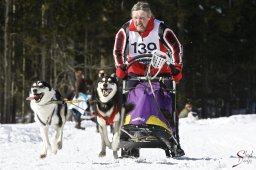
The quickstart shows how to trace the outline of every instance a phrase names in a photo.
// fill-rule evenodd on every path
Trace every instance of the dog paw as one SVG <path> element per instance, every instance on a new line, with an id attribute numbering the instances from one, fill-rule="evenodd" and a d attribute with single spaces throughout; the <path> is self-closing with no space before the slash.
<path id="1" fill-rule="evenodd" d="M 51 152 L 52 152 L 53 148 L 52 145 L 48 145 L 47 150 Z"/>
<path id="2" fill-rule="evenodd" d="M 41 154 L 40 157 L 42 159 L 44 159 L 46 156 L 46 154 Z"/>
<path id="3" fill-rule="evenodd" d="M 53 149 L 52 152 L 53 154 L 57 154 L 57 149 Z"/>
<path id="4" fill-rule="evenodd" d="M 40 155 L 40 157 L 41 159 L 46 157 L 47 153 L 47 152 L 49 148 L 45 148 L 45 147 L 41 150 Z"/>
<path id="5" fill-rule="evenodd" d="M 99 153 L 99 157 L 105 157 L 106 156 L 106 152 L 102 151 Z"/>
<path id="6" fill-rule="evenodd" d="M 57 144 L 57 147 L 59 150 L 62 149 L 62 142 L 60 140 Z"/>
<path id="7" fill-rule="evenodd" d="M 58 148 L 57 144 L 53 146 L 52 145 L 51 152 L 54 154 L 58 153 L 57 152 L 57 146 Z"/>
<path id="8" fill-rule="evenodd" d="M 115 159 L 118 159 L 118 156 L 117 151 L 113 151 L 113 155 Z"/>

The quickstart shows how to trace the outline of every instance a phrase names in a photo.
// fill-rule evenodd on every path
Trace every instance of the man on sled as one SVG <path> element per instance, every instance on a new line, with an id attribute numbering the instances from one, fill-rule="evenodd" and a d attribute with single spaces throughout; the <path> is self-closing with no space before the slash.
<path id="1" fill-rule="evenodd" d="M 163 106 L 164 109 L 160 110 L 161 114 L 155 113 L 155 116 L 149 116 L 144 120 L 137 118 L 132 119 L 134 115 L 130 115 L 129 120 L 125 119 L 127 124 L 132 124 L 132 121 L 136 122 L 140 121 L 142 123 L 144 121 L 144 124 L 151 124 L 148 122 L 157 120 L 159 125 L 167 129 L 176 121 L 176 125 L 170 128 L 175 131 L 174 135 L 177 146 L 175 149 L 175 153 L 172 157 L 177 157 L 185 155 L 185 154 L 180 145 L 178 130 L 178 120 L 177 115 L 173 116 L 166 114 L 176 114 L 175 107 L 175 99 L 169 99 L 171 95 L 170 93 L 166 94 L 167 98 L 163 99 L 159 98 L 157 93 L 167 93 L 160 90 L 155 91 L 152 89 L 159 89 L 159 85 L 163 86 L 167 89 L 172 90 L 176 84 L 182 79 L 182 73 L 181 44 L 171 29 L 166 26 L 163 21 L 160 21 L 154 18 L 148 3 L 139 1 L 139 2 L 135 4 L 131 10 L 131 17 L 132 19 L 125 23 L 120 30 L 116 34 L 113 52 L 116 68 L 116 75 L 121 79 L 127 80 L 127 89 L 135 89 L 133 93 L 128 94 L 127 102 L 135 103 L 136 107 L 134 113 L 139 112 L 146 112 L 147 108 L 151 107 L 154 111 L 153 112 L 158 112 L 156 108 L 162 108 L 161 104 L 170 106 Z M 159 68 L 151 68 L 148 63 L 143 63 L 143 59 L 127 67 L 127 63 L 141 54 L 156 54 L 164 56 L 168 61 Z M 139 92 L 136 92 L 136 89 L 148 87 L 153 94 L 152 101 L 158 98 L 161 100 L 155 104 L 158 106 L 153 108 L 150 103 L 144 105 L 139 108 L 140 102 L 139 100 L 143 100 Z M 156 75 L 160 77 L 167 77 L 170 79 L 164 79 L 160 84 L 155 82 L 150 82 L 147 84 L 139 84 L 140 80 L 133 79 L 136 77 L 141 77 L 147 75 Z M 152 99 L 146 99 L 148 103 Z M 147 92 L 144 89 L 144 94 Z M 174 116 L 176 120 L 173 120 Z M 166 112 L 161 110 L 166 110 Z"/>

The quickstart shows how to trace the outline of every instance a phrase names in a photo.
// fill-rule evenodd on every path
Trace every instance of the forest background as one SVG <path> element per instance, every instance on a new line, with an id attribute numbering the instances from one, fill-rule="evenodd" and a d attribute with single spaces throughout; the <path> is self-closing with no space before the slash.
<path id="1" fill-rule="evenodd" d="M 64 96 L 68 95 L 72 89 L 74 81 L 73 71 L 75 67 L 79 66 L 83 68 L 88 79 L 95 80 L 98 70 L 103 69 L 110 73 L 115 71 L 114 62 L 112 53 L 115 35 L 118 30 L 130 17 L 130 10 L 137 1 L 131 0 L 99 0 L 95 1 L 81 0 L 0 0 L 0 57 L 1 61 L 0 68 L 0 123 L 7 123 L 26 122 L 26 117 L 31 114 L 29 103 L 25 100 L 29 93 L 31 83 L 36 80 L 46 80 Z M 202 118 L 226 116 L 237 114 L 250 114 L 256 112 L 256 66 L 256 0 L 150 0 L 151 7 L 156 18 L 164 21 L 175 33 L 182 44 L 183 50 L 183 79 L 178 86 L 177 97 L 177 106 L 180 111 L 186 102 L 190 101 Z"/>

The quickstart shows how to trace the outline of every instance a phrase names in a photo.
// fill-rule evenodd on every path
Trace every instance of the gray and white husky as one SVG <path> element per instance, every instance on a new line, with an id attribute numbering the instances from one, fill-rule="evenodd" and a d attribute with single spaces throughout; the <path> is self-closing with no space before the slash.
<path id="1" fill-rule="evenodd" d="M 35 120 L 40 128 L 41 135 L 43 142 L 43 147 L 40 156 L 40 158 L 45 158 L 48 150 L 52 151 L 55 155 L 57 152 L 57 150 L 62 148 L 63 132 L 63 128 L 67 118 L 67 105 L 62 101 L 60 93 L 52 88 L 47 82 L 41 81 L 37 81 L 32 84 L 29 97 L 26 99 L 31 101 L 30 104 L 32 111 L 33 109 Z M 49 138 L 49 129 L 50 125 L 55 131 L 55 135 L 53 139 L 52 143 L 50 143 Z"/>

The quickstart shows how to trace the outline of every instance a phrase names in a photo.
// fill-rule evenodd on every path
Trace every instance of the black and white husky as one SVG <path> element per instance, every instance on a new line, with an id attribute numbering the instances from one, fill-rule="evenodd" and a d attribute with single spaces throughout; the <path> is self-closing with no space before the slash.
<path id="1" fill-rule="evenodd" d="M 30 105 L 35 115 L 35 120 L 39 126 L 40 128 L 41 135 L 43 142 L 43 149 L 42 149 L 40 157 L 42 158 L 46 157 L 47 153 L 47 150 L 51 150 L 52 152 L 56 154 L 58 149 L 62 149 L 63 128 L 67 118 L 67 106 L 62 101 L 60 93 L 52 88 L 47 82 L 41 81 L 37 81 L 32 84 L 30 91 L 30 94 L 27 100 L 31 100 Z M 54 137 L 52 143 L 50 143 L 49 138 L 49 134 L 48 134 L 50 126 L 54 128 L 56 132 Z"/>
<path id="2" fill-rule="evenodd" d="M 116 159 L 118 158 L 117 152 L 119 148 L 120 136 L 120 128 L 121 128 L 124 115 L 131 111 L 134 107 L 131 105 L 127 105 L 120 103 L 120 97 L 122 97 L 121 93 L 120 95 L 118 84 L 115 76 L 110 76 L 106 75 L 106 76 L 99 78 L 96 85 L 95 89 L 96 93 L 96 101 L 97 117 L 97 121 L 99 126 L 99 130 L 101 137 L 101 152 L 99 153 L 99 157 L 102 157 L 106 155 L 106 147 L 108 147 L 113 150 L 113 154 Z M 113 135 L 112 142 L 110 142 L 108 135 L 107 126 L 109 125 L 113 125 Z M 119 112 L 121 111 L 122 113 Z"/>

